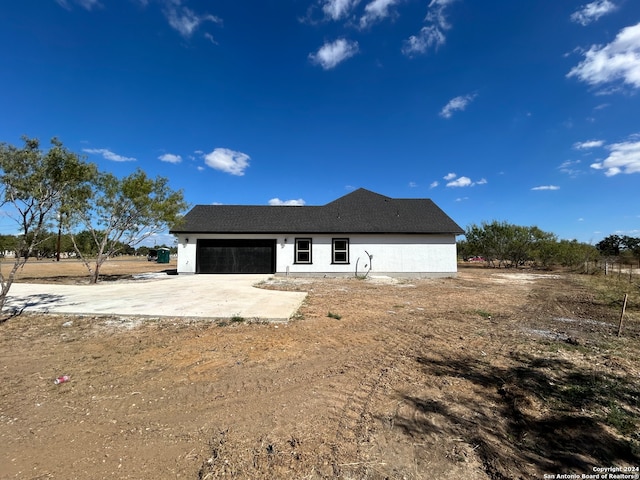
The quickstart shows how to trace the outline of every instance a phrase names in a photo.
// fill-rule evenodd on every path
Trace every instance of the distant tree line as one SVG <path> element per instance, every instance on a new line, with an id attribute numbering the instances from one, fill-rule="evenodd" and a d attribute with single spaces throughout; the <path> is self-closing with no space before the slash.
<path id="1" fill-rule="evenodd" d="M 71 235 L 67 233 L 61 233 L 59 243 L 57 233 L 50 231 L 45 231 L 41 234 L 42 239 L 37 245 L 32 252 L 21 252 L 17 250 L 20 243 L 20 237 L 16 235 L 0 235 L 0 256 L 6 256 L 7 254 L 12 257 L 16 255 L 28 256 L 40 259 L 45 258 L 57 258 L 59 252 L 63 258 L 71 258 L 77 256 Z M 85 230 L 74 234 L 77 247 L 80 252 L 87 258 L 95 257 L 98 253 L 98 248 L 92 236 L 91 232 Z M 171 254 L 177 254 L 177 246 L 168 247 L 166 244 L 156 245 L 153 247 L 143 246 L 135 247 L 120 243 L 116 245 L 118 255 L 125 255 L 148 256 L 150 249 L 169 248 Z"/>
<path id="2" fill-rule="evenodd" d="M 621 259 L 625 263 L 630 263 L 630 261 L 640 259 L 640 238 L 632 237 L 628 236 L 610 235 L 595 245 L 599 252 L 606 257 L 615 257 Z"/>
<path id="3" fill-rule="evenodd" d="M 555 265 L 572 268 L 582 267 L 603 258 L 609 261 L 617 261 L 625 263 L 640 262 L 640 239 L 626 236 L 610 235 L 595 245 L 579 242 L 575 240 L 559 240 L 555 234 L 544 231 L 535 226 L 529 227 L 515 225 L 504 221 L 494 221 L 469 225 L 465 232 L 465 240 L 458 242 L 458 254 L 465 260 L 472 258 L 479 259 L 494 267 L 515 267 L 527 264 L 542 267 L 548 267 Z"/>

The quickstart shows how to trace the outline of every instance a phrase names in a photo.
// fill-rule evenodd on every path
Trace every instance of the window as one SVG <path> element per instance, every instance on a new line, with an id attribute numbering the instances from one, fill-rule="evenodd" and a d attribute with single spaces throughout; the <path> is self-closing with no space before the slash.
<path id="1" fill-rule="evenodd" d="M 349 239 L 332 239 L 332 263 L 337 264 L 345 264 L 349 263 Z"/>
<path id="2" fill-rule="evenodd" d="M 312 264 L 311 249 L 311 238 L 296 238 L 295 243 L 295 264 Z"/>

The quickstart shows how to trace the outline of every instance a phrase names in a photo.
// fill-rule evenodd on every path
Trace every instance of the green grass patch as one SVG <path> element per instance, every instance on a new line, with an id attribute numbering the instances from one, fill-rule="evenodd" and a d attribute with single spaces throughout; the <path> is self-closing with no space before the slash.
<path id="1" fill-rule="evenodd" d="M 605 423 L 614 428 L 624 435 L 628 435 L 633 434 L 636 430 L 636 416 L 632 414 L 623 408 L 614 401 L 610 401 L 609 405 L 604 419 Z"/>

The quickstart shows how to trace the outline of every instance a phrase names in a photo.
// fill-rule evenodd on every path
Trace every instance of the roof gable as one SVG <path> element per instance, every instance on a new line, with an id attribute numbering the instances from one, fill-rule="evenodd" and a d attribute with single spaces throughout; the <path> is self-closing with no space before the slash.
<path id="1" fill-rule="evenodd" d="M 433 202 L 429 199 L 395 199 L 360 188 L 323 206 L 254 206 L 232 205 L 197 205 L 186 215 L 180 228 L 174 229 L 172 233 L 320 233 L 342 234 L 363 233 L 398 233 L 415 234 L 435 233 L 462 234 L 463 230 Z"/>

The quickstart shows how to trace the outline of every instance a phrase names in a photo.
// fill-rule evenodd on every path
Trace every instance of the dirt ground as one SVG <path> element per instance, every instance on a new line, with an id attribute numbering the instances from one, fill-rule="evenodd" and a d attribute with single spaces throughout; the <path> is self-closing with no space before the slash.
<path id="1" fill-rule="evenodd" d="M 293 321 L 286 324 L 256 324 L 241 319 L 188 322 L 176 317 L 141 322 L 119 317 L 20 315 L 0 322 L 0 478 L 43 479 L 140 479 L 159 478 L 210 479 L 525 479 L 564 474 L 594 474 L 594 468 L 620 467 L 635 475 L 640 464 L 640 346 L 640 320 L 631 307 L 622 337 L 616 336 L 620 310 L 586 287 L 580 278 L 568 274 L 461 268 L 457 278 L 410 280 L 379 278 L 305 279 L 275 278 L 260 287 L 306 291 L 309 295 Z M 48 281 L 78 282 L 75 263 L 31 264 L 21 272 L 21 282 L 47 277 Z M 104 270 L 112 281 L 126 274 L 172 268 L 144 261 L 110 262 Z M 71 381 L 57 385 L 52 380 L 66 373 Z"/>

